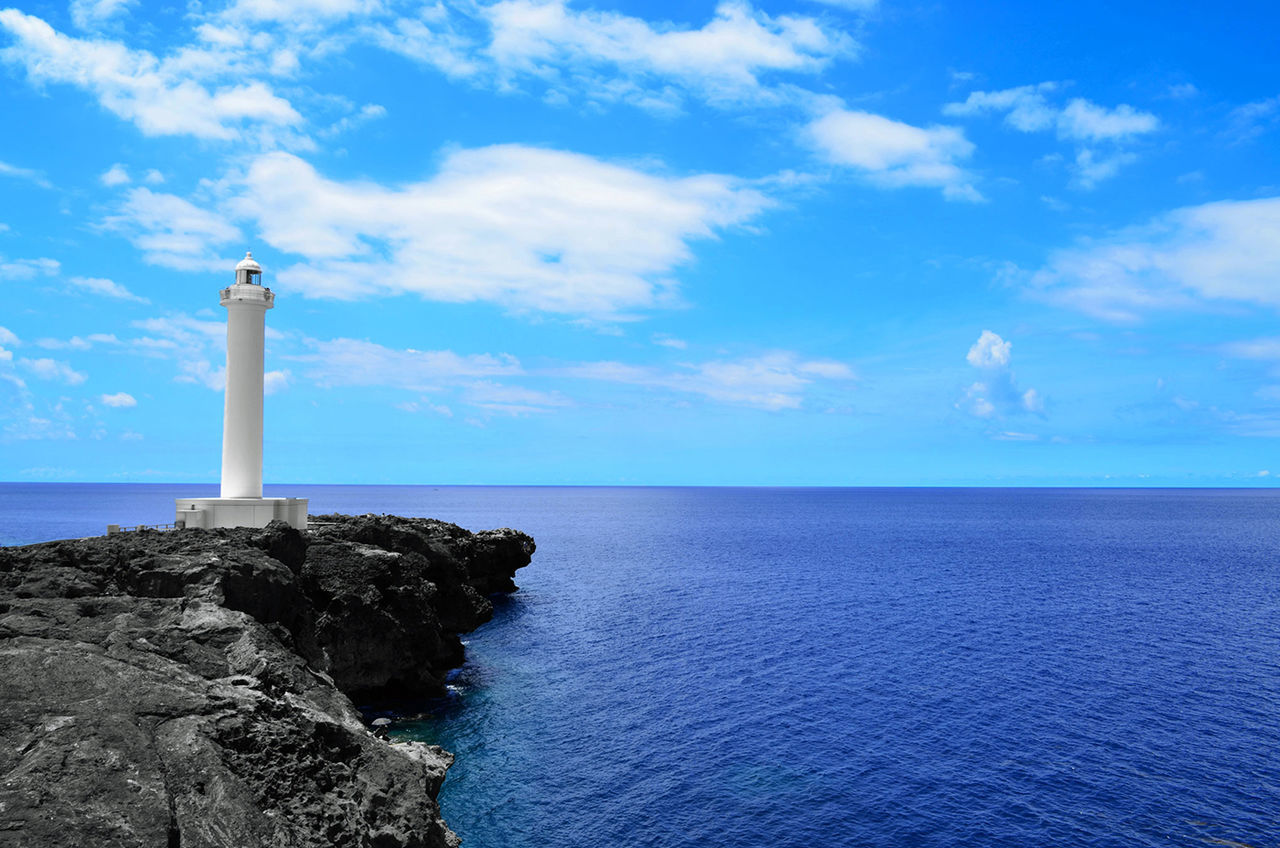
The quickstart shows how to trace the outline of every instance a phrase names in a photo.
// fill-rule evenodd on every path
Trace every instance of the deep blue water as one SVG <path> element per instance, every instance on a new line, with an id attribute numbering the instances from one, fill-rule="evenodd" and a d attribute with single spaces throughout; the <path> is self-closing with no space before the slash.
<path id="1" fill-rule="evenodd" d="M 296 486 L 286 493 L 312 497 L 312 510 L 430 514 L 475 529 L 507 525 L 531 532 L 540 546 L 533 565 L 517 575 L 522 591 L 498 604 L 495 620 L 468 637 L 468 663 L 455 675 L 455 695 L 397 731 L 440 743 L 459 755 L 441 796 L 446 818 L 470 848 L 544 846 L 1108 846 L 1280 845 L 1280 492 L 1260 490 L 939 490 L 328 487 Z M 195 493 L 193 486 L 0 486 L 0 540 L 11 542 L 99 533 L 106 522 L 169 521 L 174 495 Z"/>

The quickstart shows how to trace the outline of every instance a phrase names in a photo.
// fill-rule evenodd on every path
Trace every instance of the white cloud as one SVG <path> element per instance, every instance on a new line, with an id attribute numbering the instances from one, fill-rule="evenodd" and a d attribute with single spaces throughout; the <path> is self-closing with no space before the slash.
<path id="1" fill-rule="evenodd" d="M 293 129 L 303 122 L 289 102 L 275 95 L 262 81 L 252 80 L 213 89 L 204 85 L 203 74 L 226 74 L 231 56 L 216 56 L 197 50 L 182 51 L 163 61 L 147 51 L 132 50 L 118 42 L 102 39 L 80 39 L 57 32 L 44 21 L 14 9 L 0 10 L 0 27 L 10 32 L 15 43 L 0 51 L 0 59 L 24 67 L 33 83 L 59 83 L 77 86 L 92 93 L 104 108 L 136 125 L 146 136 L 191 135 L 199 138 L 252 141 L 262 136 L 263 128 Z M 258 131 L 247 135 L 250 125 Z"/>
<path id="2" fill-rule="evenodd" d="M 60 381 L 70 385 L 79 385 L 87 379 L 87 375 L 72 368 L 68 363 L 48 358 L 30 359 L 17 359 L 18 365 L 39 379 Z"/>
<path id="3" fill-rule="evenodd" d="M 1228 355 L 1239 358 L 1265 360 L 1280 360 L 1280 338 L 1271 337 L 1228 343 L 1222 346 L 1221 350 Z"/>
<path id="4" fill-rule="evenodd" d="M 964 102 L 946 104 L 943 109 L 944 114 L 956 116 L 969 116 L 991 112 L 1005 112 L 1005 124 L 1023 132 L 1033 132 L 1052 128 L 1057 121 L 1058 111 L 1049 105 L 1046 95 L 1056 90 L 1058 84 L 1051 82 L 1036 84 L 995 91 L 972 91 Z"/>
<path id="5" fill-rule="evenodd" d="M 60 271 L 60 263 L 56 260 L 45 257 L 32 259 L 5 260 L 0 256 L 0 283 L 10 280 L 30 279 L 39 276 L 54 276 Z"/>
<path id="6" fill-rule="evenodd" d="M 1152 113 L 1140 111 L 1125 103 L 1109 109 L 1082 98 L 1074 98 L 1062 107 L 1052 104 L 1048 97 L 1061 87 L 1054 81 L 994 91 L 973 91 L 965 101 L 947 104 L 943 110 L 946 115 L 965 116 L 1003 112 L 1006 125 L 1022 132 L 1035 132 L 1056 129 L 1058 137 L 1080 145 L 1106 143 L 1115 146 L 1160 129 L 1159 119 Z M 1120 168 L 1137 159 L 1132 153 L 1113 151 L 1101 154 L 1094 148 L 1081 146 L 1077 151 L 1073 173 L 1075 186 L 1088 190 L 1119 172 Z"/>
<path id="7" fill-rule="evenodd" d="M 290 370 L 272 370 L 264 373 L 264 395 L 272 395 L 281 392 L 288 388 L 290 382 L 291 374 Z"/>
<path id="8" fill-rule="evenodd" d="M 227 221 L 226 216 L 207 211 L 175 195 L 157 193 L 145 188 L 136 188 L 129 191 L 117 215 L 106 221 L 109 227 L 126 232 L 134 245 L 144 252 L 144 259 L 150 263 L 180 270 L 223 270 L 235 264 L 217 253 L 218 248 L 242 238 L 239 229 Z"/>
<path id="9" fill-rule="evenodd" d="M 816 2 L 831 6 L 857 11 L 867 11 L 875 8 L 878 4 L 880 0 L 812 0 L 812 2 Z"/>
<path id="10" fill-rule="evenodd" d="M 964 102 L 946 104 L 943 110 L 946 115 L 967 116 L 995 112 L 1005 112 L 1005 123 L 1021 132 L 1035 132 L 1055 128 L 1062 138 L 1089 142 L 1124 139 L 1158 130 L 1160 123 L 1154 114 L 1139 111 L 1125 103 L 1109 109 L 1082 98 L 1074 98 L 1063 107 L 1052 106 L 1046 96 L 1060 88 L 1056 82 L 1046 82 L 996 91 L 973 91 Z"/>
<path id="11" fill-rule="evenodd" d="M 1216 301 L 1241 302 L 1280 308 L 1280 210 L 1280 197 L 1243 201 L 1221 201 L 1172 211 L 1143 227 L 1123 231 L 1108 238 L 1053 253 L 1045 267 L 1030 277 L 1030 291 L 1038 297 L 1111 321 L 1134 322 L 1152 310 L 1199 308 Z"/>
<path id="12" fill-rule="evenodd" d="M 15 346 L 20 344 L 19 337 L 11 331 L 5 327 L 0 326 L 0 345 L 11 345 Z"/>
<path id="13" fill-rule="evenodd" d="M 1160 125 L 1158 118 L 1153 114 L 1139 111 L 1124 103 L 1112 109 L 1099 106 L 1081 98 L 1077 98 L 1070 101 L 1058 116 L 1057 124 L 1060 135 L 1070 139 L 1094 142 L 1102 140 L 1128 139 L 1133 136 L 1154 132 Z"/>
<path id="14" fill-rule="evenodd" d="M 584 363 L 563 369 L 565 376 L 644 386 L 700 395 L 717 401 L 771 410 L 799 408 L 811 386 L 820 380 L 835 381 L 843 392 L 856 376 L 846 364 L 829 360 L 803 360 L 796 353 L 781 351 L 756 357 L 686 364 L 678 370 L 666 370 L 611 361 Z"/>
<path id="15" fill-rule="evenodd" d="M 48 182 L 40 172 L 30 169 L 19 167 L 0 160 L 0 176 L 5 176 L 28 180 L 43 188 L 52 188 L 52 184 Z"/>
<path id="16" fill-rule="evenodd" d="M 364 340 L 339 338 L 325 341 L 312 339 L 306 342 L 313 352 L 288 357 L 308 366 L 307 377 L 323 387 L 348 386 L 382 386 L 420 391 L 430 391 L 442 385 L 456 385 L 471 378 L 484 378 L 523 373 L 518 360 L 508 355 L 462 355 L 446 350 L 437 351 L 397 350 Z"/>
<path id="17" fill-rule="evenodd" d="M 175 360 L 179 371 L 175 381 L 202 385 L 214 391 L 221 391 L 225 384 L 225 348 L 226 326 L 224 321 L 195 318 L 185 315 L 172 315 L 133 321 L 132 326 L 149 334 L 121 341 L 112 336 L 89 336 L 95 342 L 119 344 L 140 355 Z M 273 335 L 268 327 L 268 336 Z"/>
<path id="18" fill-rule="evenodd" d="M 1010 367 L 1012 344 L 990 330 L 984 330 L 966 354 L 966 359 L 972 367 L 981 369 L 985 375 L 983 380 L 975 382 L 966 388 L 964 396 L 955 406 L 978 418 L 989 419 L 1025 413 L 1040 414 L 1044 413 L 1044 398 L 1036 389 L 1021 390 Z"/>
<path id="19" fill-rule="evenodd" d="M 127 171 L 122 164 L 116 163 L 99 177 L 100 181 L 104 186 L 113 187 L 130 183 L 131 179 Z"/>
<path id="20" fill-rule="evenodd" d="M 545 412 L 557 407 L 569 406 L 571 402 L 559 392 L 545 392 L 517 386 L 505 385 L 490 381 L 481 381 L 469 385 L 464 392 L 464 400 L 468 403 L 491 412 L 513 415 L 521 415 L 530 413 Z"/>
<path id="21" fill-rule="evenodd" d="M 144 176 L 144 182 L 150 185 L 158 185 L 165 182 L 165 177 L 158 169 L 149 169 Z"/>
<path id="22" fill-rule="evenodd" d="M 511 144 L 450 153 L 436 177 L 394 188 L 364 181 L 339 182 L 323 177 L 301 158 L 281 152 L 257 157 L 222 206 L 252 222 L 267 244 L 304 259 L 278 272 L 277 284 L 316 297 L 348 299 L 379 293 L 413 293 L 429 299 L 460 302 L 488 299 L 514 309 L 531 309 L 609 319 L 672 301 L 674 269 L 692 259 L 690 244 L 752 219 L 771 203 L 762 194 L 731 177 L 709 174 L 675 178 L 570 153 Z M 207 267 L 212 244 L 225 243 L 239 233 L 222 218 L 179 199 L 133 190 L 142 199 L 125 212 L 140 232 L 134 243 L 150 252 L 149 259 L 176 267 Z"/>
<path id="23" fill-rule="evenodd" d="M 356 113 L 343 117 L 320 134 L 326 136 L 334 136 L 349 131 L 369 122 L 383 118 L 388 114 L 386 108 L 378 104 L 366 104 Z"/>
<path id="24" fill-rule="evenodd" d="M 73 0 L 70 4 L 70 12 L 72 19 L 76 26 L 83 30 L 90 30 L 95 29 L 135 4 L 137 0 Z"/>
<path id="25" fill-rule="evenodd" d="M 687 349 L 687 342 L 681 339 L 662 334 L 654 334 L 651 341 L 656 345 L 681 350 Z"/>
<path id="26" fill-rule="evenodd" d="M 653 81 L 667 81 L 698 92 L 713 102 L 758 97 L 764 93 L 760 78 L 775 72 L 813 73 L 827 66 L 834 57 L 851 52 L 855 45 L 848 35 L 829 29 L 813 18 L 784 15 L 773 17 L 735 0 L 718 4 L 713 19 L 697 30 L 672 24 L 657 24 L 612 12 L 570 10 L 566 0 L 507 0 L 479 9 L 490 25 L 493 37 L 485 51 L 501 72 L 546 75 L 564 67 L 585 82 L 597 98 L 641 100 L 652 95 Z M 632 82 L 610 91 L 599 83 L 620 77 Z"/>
<path id="27" fill-rule="evenodd" d="M 148 300 L 134 294 L 119 284 L 109 279 L 89 277 L 74 277 L 69 281 L 76 287 L 95 294 L 115 299 L 135 301 L 141 303 L 148 303 Z"/>
<path id="28" fill-rule="evenodd" d="M 1039 435 L 1013 431 L 1004 431 L 992 437 L 999 441 L 1011 441 L 1026 442 L 1039 441 Z"/>
<path id="29" fill-rule="evenodd" d="M 803 136 L 807 143 L 830 162 L 857 169 L 878 185 L 893 187 L 912 185 L 941 187 L 946 196 L 953 199 L 980 200 L 981 196 L 971 184 L 971 178 L 955 161 L 969 157 L 974 147 L 958 128 L 946 126 L 918 127 L 870 113 L 845 109 L 828 103 L 828 108 L 803 128 Z"/>
<path id="30" fill-rule="evenodd" d="M 314 27 L 326 22 L 339 21 L 355 16 L 367 15 L 380 7 L 378 0 L 234 0 L 222 14 L 223 19 L 262 22 L 278 22 L 304 27 Z"/>
<path id="31" fill-rule="evenodd" d="M 1012 344 L 991 331 L 983 330 L 979 338 L 970 349 L 966 356 L 967 362 L 976 367 L 983 368 L 1004 367 L 1009 365 L 1010 361 Z"/>
<path id="32" fill-rule="evenodd" d="M 104 405 L 115 408 L 124 408 L 135 407 L 137 403 L 136 399 L 130 394 L 122 392 L 111 394 L 104 394 L 100 396 L 100 400 Z"/>
<path id="33" fill-rule="evenodd" d="M 1267 132 L 1280 122 L 1280 96 L 1248 103 L 1234 109 L 1230 115 L 1230 127 L 1229 134 L 1235 142 L 1249 141 Z"/>
<path id="34" fill-rule="evenodd" d="M 1078 151 L 1075 162 L 1074 181 L 1076 185 L 1087 190 L 1093 188 L 1099 183 L 1116 175 L 1122 167 L 1135 161 L 1137 157 L 1133 153 L 1121 152 L 1100 156 L 1093 150 L 1086 148 Z"/>

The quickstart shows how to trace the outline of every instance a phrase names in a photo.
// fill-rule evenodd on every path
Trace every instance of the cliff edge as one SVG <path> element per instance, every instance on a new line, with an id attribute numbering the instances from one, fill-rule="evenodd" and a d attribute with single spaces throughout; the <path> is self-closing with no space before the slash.
<path id="1" fill-rule="evenodd" d="M 491 593 L 514 591 L 513 573 L 531 561 L 534 540 L 510 529 L 472 533 L 445 522 L 384 516 L 316 516 L 314 529 L 301 533 L 278 521 L 265 529 L 145 532 L 0 549 L 0 845 L 208 848 L 367 846 L 371 848 L 434 848 L 459 844 L 440 817 L 436 797 L 452 756 L 435 745 L 384 742 L 370 734 L 349 697 L 443 693 L 443 675 L 464 657 L 458 636 L 492 617 Z"/>

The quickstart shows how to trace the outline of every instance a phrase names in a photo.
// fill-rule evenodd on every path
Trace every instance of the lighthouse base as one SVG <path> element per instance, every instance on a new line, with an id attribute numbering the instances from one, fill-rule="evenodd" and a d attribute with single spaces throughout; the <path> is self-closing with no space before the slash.
<path id="1" fill-rule="evenodd" d="M 300 530 L 307 530 L 308 516 L 308 499 L 290 498 L 180 498 L 175 501 L 176 509 L 175 525 L 190 528 L 264 527 L 274 519 L 285 520 L 291 527 Z"/>

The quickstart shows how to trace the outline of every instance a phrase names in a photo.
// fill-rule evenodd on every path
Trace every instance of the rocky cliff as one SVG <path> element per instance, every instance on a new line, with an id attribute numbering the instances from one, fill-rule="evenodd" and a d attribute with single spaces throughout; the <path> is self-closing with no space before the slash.
<path id="1" fill-rule="evenodd" d="M 349 697 L 443 693 L 443 674 L 463 659 L 458 634 L 475 628 L 493 614 L 487 595 L 515 590 L 512 574 L 530 561 L 535 543 L 522 533 L 506 529 L 473 533 L 443 522 L 382 516 L 320 516 L 306 534 L 277 523 L 263 530 L 144 532 L 0 550 L 0 846 L 145 846 L 149 848 L 364 846 L 375 848 L 456 846 L 457 840 L 440 818 L 435 799 L 452 756 L 435 745 L 383 742 L 369 732 Z"/>

